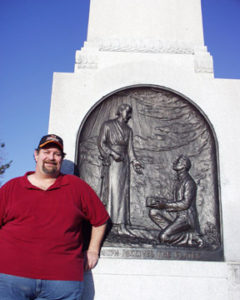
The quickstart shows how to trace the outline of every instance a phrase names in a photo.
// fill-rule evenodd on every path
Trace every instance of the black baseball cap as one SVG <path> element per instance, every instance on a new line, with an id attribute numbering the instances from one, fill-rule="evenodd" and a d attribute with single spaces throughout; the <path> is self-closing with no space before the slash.
<path id="1" fill-rule="evenodd" d="M 55 144 L 60 148 L 63 153 L 64 153 L 63 150 L 63 142 L 62 138 L 54 134 L 49 134 L 44 136 L 43 136 L 40 141 L 38 147 L 38 149 L 42 148 L 48 144 Z"/>

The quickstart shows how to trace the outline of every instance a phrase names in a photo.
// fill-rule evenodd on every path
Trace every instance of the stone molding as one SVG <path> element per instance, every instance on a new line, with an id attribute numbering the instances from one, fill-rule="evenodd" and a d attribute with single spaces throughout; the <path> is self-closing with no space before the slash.
<path id="1" fill-rule="evenodd" d="M 76 51 L 75 62 L 75 70 L 78 69 L 87 69 L 85 68 L 92 69 L 96 69 L 98 66 L 98 55 L 95 51 L 95 53 L 88 52 L 90 51 L 85 51 L 83 47 L 82 50 L 78 51 Z"/>
<path id="2" fill-rule="evenodd" d="M 194 52 L 193 48 L 189 45 L 182 41 L 166 41 L 147 39 L 122 39 L 124 40 L 116 39 L 110 39 L 106 40 L 102 40 L 98 41 L 99 51 L 123 52 L 149 53 L 162 53 L 185 54 L 193 54 Z"/>
<path id="3" fill-rule="evenodd" d="M 126 52 L 147 53 L 162 53 L 185 54 L 194 54 L 194 48 L 189 44 L 183 41 L 165 41 L 149 39 L 116 39 L 101 39 L 89 42 L 87 44 L 91 44 L 96 46 L 100 51 L 113 52 Z"/>
<path id="4" fill-rule="evenodd" d="M 201 48 L 196 48 L 195 50 L 194 69 L 196 73 L 212 73 L 214 72 L 213 65 L 213 59 L 209 52 L 207 52 L 207 48 L 205 47 Z"/>
<path id="5" fill-rule="evenodd" d="M 126 39 L 122 40 L 118 39 L 110 39 L 106 40 L 97 40 L 89 42 L 84 42 L 84 47 L 80 50 L 76 51 L 75 70 L 82 69 L 96 69 L 98 66 L 98 57 L 101 52 L 118 52 L 131 53 L 162 54 L 177 54 L 194 55 L 194 69 L 196 73 L 213 73 L 213 62 L 212 57 L 207 50 L 206 46 L 195 47 L 182 41 L 166 41 L 146 39 Z"/>

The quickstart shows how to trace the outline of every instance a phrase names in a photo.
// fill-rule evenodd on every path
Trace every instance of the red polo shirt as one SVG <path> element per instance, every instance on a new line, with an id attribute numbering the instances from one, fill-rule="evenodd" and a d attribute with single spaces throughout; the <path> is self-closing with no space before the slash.
<path id="1" fill-rule="evenodd" d="M 38 279 L 59 280 L 74 280 L 83 281 L 82 226 L 82 221 L 87 218 L 93 226 L 99 226 L 105 223 L 109 217 L 102 203 L 90 186 L 76 176 L 61 174 L 57 179 L 54 184 L 44 191 L 34 186 L 28 181 L 27 176 L 31 173 L 27 173 L 25 176 L 16 178 L 11 180 L 0 189 L 0 273 L 4 273 L 19 276 Z"/>

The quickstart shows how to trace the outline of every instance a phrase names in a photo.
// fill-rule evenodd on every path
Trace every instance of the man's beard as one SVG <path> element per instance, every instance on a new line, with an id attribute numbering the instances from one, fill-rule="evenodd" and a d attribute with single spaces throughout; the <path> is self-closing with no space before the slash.
<path id="1" fill-rule="evenodd" d="M 44 162 L 42 168 L 43 172 L 46 174 L 50 175 L 54 175 L 58 173 L 57 170 L 57 164 L 53 162 Z M 52 164 L 51 167 L 47 168 L 49 167 L 45 167 L 45 163 L 50 163 Z"/>

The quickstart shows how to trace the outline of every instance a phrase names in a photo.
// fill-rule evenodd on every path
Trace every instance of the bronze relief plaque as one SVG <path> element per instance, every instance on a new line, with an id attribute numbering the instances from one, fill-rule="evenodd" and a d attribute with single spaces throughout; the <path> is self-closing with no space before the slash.
<path id="1" fill-rule="evenodd" d="M 105 205 L 111 217 L 111 226 L 102 248 L 101 255 L 107 257 L 155 259 L 208 260 L 223 260 L 223 247 L 222 242 L 217 151 L 216 140 L 212 126 L 205 115 L 193 102 L 181 95 L 168 89 L 148 85 L 131 87 L 117 91 L 99 101 L 89 113 L 80 127 L 77 144 L 76 159 L 76 173 L 93 187 Z"/>

